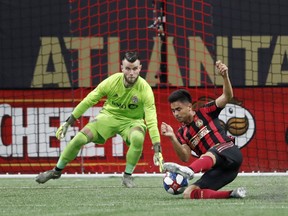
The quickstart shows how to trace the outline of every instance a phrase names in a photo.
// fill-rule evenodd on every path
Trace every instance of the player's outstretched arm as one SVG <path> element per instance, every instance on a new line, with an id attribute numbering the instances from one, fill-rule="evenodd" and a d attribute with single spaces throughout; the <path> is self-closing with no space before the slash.
<path id="1" fill-rule="evenodd" d="M 105 93 L 102 89 L 106 86 L 104 85 L 107 81 L 106 82 L 102 81 L 102 83 L 101 83 L 83 99 L 75 108 L 70 116 L 66 121 L 66 122 L 61 125 L 58 129 L 56 133 L 56 138 L 59 139 L 59 140 L 64 138 L 69 126 L 73 125 L 76 119 L 80 118 L 87 110 L 89 108 L 96 104 L 102 98 Z"/>
<path id="2" fill-rule="evenodd" d="M 228 67 L 223 63 L 219 60 L 216 63 L 216 70 L 217 70 L 219 75 L 221 75 L 223 79 L 223 92 L 221 96 L 216 99 L 216 103 L 217 107 L 222 108 L 224 108 L 227 103 L 232 99 L 233 95 L 233 91 L 231 83 L 229 77 L 228 71 Z"/>

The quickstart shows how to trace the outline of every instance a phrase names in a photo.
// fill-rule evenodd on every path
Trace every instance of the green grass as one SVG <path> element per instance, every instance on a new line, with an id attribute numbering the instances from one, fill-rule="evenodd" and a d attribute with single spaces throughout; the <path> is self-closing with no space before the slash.
<path id="1" fill-rule="evenodd" d="M 187 215 L 204 216 L 208 215 L 235 216 L 247 215 L 255 216 L 288 215 L 288 180 L 287 176 L 271 176 L 267 177 L 263 176 L 257 177 L 239 176 L 236 180 L 224 188 L 228 190 L 238 187 L 243 186 L 247 189 L 248 196 L 244 199 L 200 200 L 184 200 L 181 195 L 174 196 L 167 193 L 162 186 L 162 177 L 135 177 L 136 188 L 127 189 L 122 187 L 120 177 L 100 178 L 62 178 L 58 180 L 52 180 L 42 185 L 37 184 L 33 178 L 4 178 L 0 179 L 0 216 L 29 215 L 50 216 L 73 215 L 98 216 L 102 215 L 109 216 L 155 216 L 174 216 Z"/>

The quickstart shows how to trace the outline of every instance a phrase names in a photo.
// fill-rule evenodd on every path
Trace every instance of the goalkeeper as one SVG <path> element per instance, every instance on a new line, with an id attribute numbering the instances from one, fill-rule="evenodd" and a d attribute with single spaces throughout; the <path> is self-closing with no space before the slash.
<path id="1" fill-rule="evenodd" d="M 137 52 L 128 51 L 123 55 L 121 67 L 122 72 L 116 73 L 105 79 L 79 103 L 65 123 L 60 126 L 56 133 L 57 140 L 63 139 L 69 126 L 73 125 L 74 121 L 83 115 L 87 109 L 98 103 L 101 98 L 106 97 L 107 99 L 100 113 L 79 132 L 76 135 L 68 144 L 60 156 L 56 166 L 51 170 L 39 174 L 36 178 L 36 182 L 40 183 L 44 183 L 51 179 L 59 179 L 62 171 L 69 162 L 75 159 L 81 148 L 87 143 L 92 142 L 99 144 L 104 144 L 107 139 L 119 134 L 128 146 L 128 150 L 126 154 L 126 165 L 122 183 L 126 187 L 131 188 L 135 186 L 131 176 L 139 160 L 142 153 L 144 140 L 146 131 L 148 129 L 151 140 L 153 144 L 154 154 L 153 160 L 155 165 L 159 166 L 160 171 L 162 171 L 163 158 L 161 153 L 160 136 L 158 128 L 155 104 L 153 92 L 151 87 L 143 78 L 139 76 L 142 66 Z"/>

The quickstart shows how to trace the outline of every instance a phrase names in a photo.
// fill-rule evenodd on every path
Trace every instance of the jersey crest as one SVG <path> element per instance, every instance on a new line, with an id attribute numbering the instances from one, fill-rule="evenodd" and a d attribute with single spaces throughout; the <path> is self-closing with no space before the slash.
<path id="1" fill-rule="evenodd" d="M 138 103 L 139 100 L 137 96 L 133 96 L 131 100 L 133 104 L 134 102 L 134 104 Z"/>
<path id="2" fill-rule="evenodd" d="M 203 125 L 203 121 L 201 119 L 197 119 L 195 123 L 195 125 L 199 128 L 201 128 Z"/>

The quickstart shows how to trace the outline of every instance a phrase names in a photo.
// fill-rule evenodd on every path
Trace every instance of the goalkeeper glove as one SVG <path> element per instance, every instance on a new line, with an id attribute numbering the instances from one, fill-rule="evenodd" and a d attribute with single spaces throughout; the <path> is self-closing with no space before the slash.
<path id="1" fill-rule="evenodd" d="M 60 140 L 64 138 L 69 127 L 71 125 L 75 122 L 76 119 L 75 118 L 72 114 L 66 121 L 66 122 L 61 125 L 56 132 L 56 137 L 59 141 Z"/>
<path id="2" fill-rule="evenodd" d="M 154 151 L 154 155 L 153 158 L 154 164 L 155 166 L 159 166 L 159 170 L 162 174 L 163 170 L 163 165 L 164 161 L 163 156 L 161 152 L 161 147 L 160 143 L 156 143 L 156 145 L 155 143 L 153 147 Z"/>

